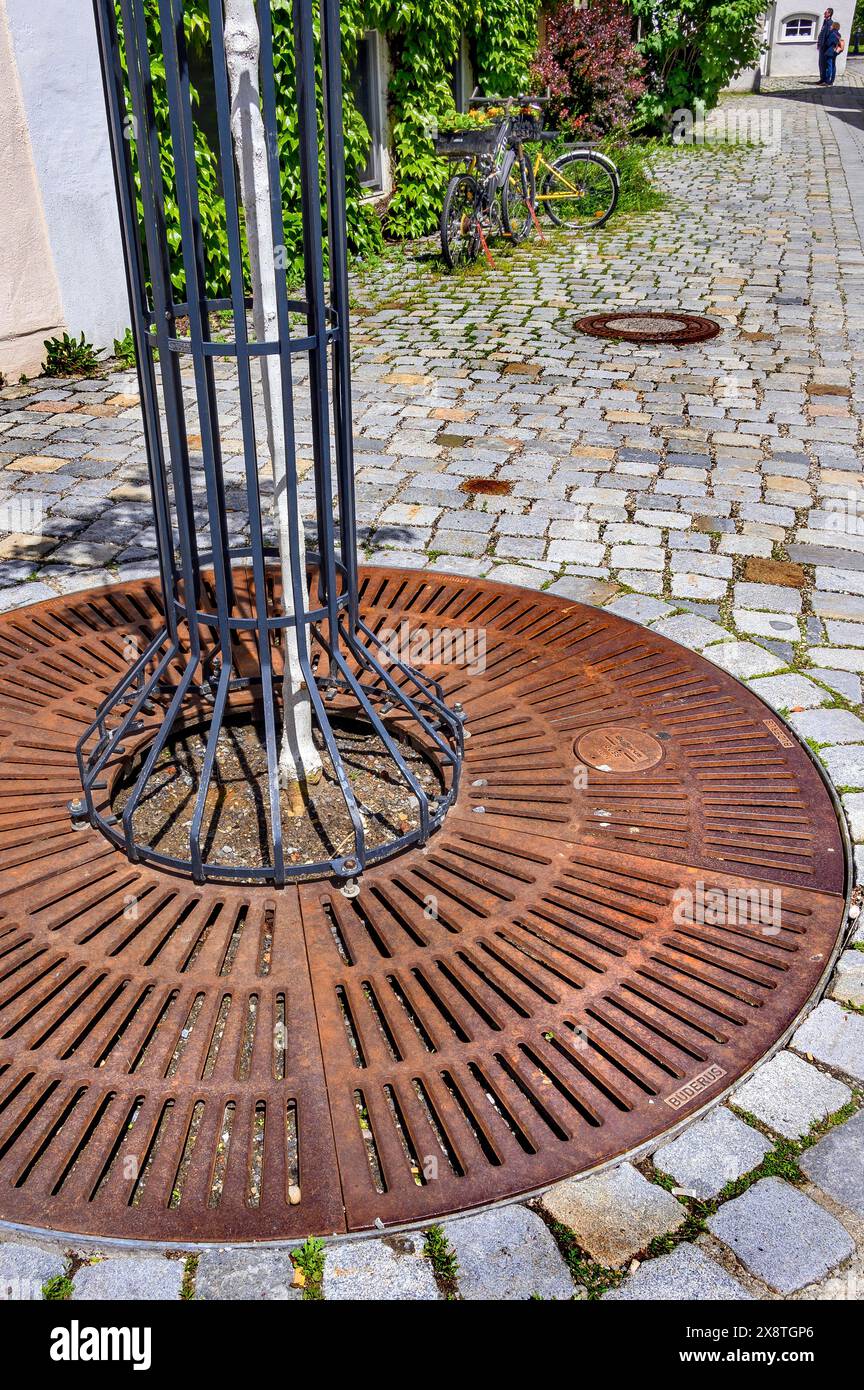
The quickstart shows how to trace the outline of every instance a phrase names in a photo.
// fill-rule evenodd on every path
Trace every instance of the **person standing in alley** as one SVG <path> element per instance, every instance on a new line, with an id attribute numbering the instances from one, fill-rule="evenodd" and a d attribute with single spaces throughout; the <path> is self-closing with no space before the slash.
<path id="1" fill-rule="evenodd" d="M 833 27 L 833 8 L 829 8 L 824 11 L 823 24 L 819 33 L 817 43 L 819 67 L 819 85 L 825 85 L 827 81 L 826 72 L 827 61 L 826 44 Z"/>
<path id="2" fill-rule="evenodd" d="M 826 59 L 825 66 L 826 77 L 824 85 L 834 85 L 836 74 L 836 63 L 838 54 L 843 51 L 844 43 L 841 36 L 839 22 L 834 22 L 826 41 L 825 50 Z"/>

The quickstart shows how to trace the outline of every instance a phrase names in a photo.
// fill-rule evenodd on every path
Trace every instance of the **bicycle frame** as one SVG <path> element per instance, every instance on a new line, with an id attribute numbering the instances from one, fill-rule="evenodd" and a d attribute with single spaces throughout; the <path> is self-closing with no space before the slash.
<path id="1" fill-rule="evenodd" d="M 561 190 L 548 195 L 536 193 L 536 203 L 545 203 L 556 200 L 565 200 L 572 195 L 581 196 L 582 190 L 570 182 L 559 167 L 545 158 L 541 147 L 537 153 L 533 167 L 536 182 L 540 170 L 544 169 L 555 176 L 565 187 Z M 607 167 L 611 172 L 615 172 L 614 164 L 599 152 L 593 151 L 593 158 Z M 572 146 L 571 150 L 586 149 L 590 146 Z"/>

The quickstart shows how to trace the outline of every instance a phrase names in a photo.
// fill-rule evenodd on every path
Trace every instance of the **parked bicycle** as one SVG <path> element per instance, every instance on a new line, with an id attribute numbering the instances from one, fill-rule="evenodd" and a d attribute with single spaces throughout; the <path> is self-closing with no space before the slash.
<path id="1" fill-rule="evenodd" d="M 447 158 L 464 160 L 464 169 L 449 180 L 440 221 L 442 253 L 451 269 L 474 260 L 482 249 L 491 262 L 487 240 L 501 233 L 515 243 L 524 240 L 537 224 L 536 210 L 542 209 L 556 225 L 579 229 L 602 226 L 616 209 L 620 188 L 617 171 L 611 159 L 585 144 L 568 148 L 551 163 L 543 156 L 543 142 L 560 139 L 558 132 L 542 130 L 542 98 L 520 96 L 515 99 L 480 98 L 472 97 L 473 110 L 486 111 L 484 120 L 436 137 L 436 151 Z M 532 162 L 524 147 L 535 143 L 539 146 Z"/>
<path id="2" fill-rule="evenodd" d="M 482 247 L 489 259 L 488 238 L 501 234 L 516 242 L 523 241 L 530 231 L 535 217 L 533 209 L 535 188 L 531 163 L 521 146 L 519 124 L 511 114 L 513 99 L 509 98 L 504 102 L 481 98 L 477 105 L 488 107 L 484 123 L 437 136 L 436 151 L 443 156 L 464 161 L 464 169 L 450 178 L 440 218 L 442 252 L 446 262 L 452 269 L 475 259 Z"/>

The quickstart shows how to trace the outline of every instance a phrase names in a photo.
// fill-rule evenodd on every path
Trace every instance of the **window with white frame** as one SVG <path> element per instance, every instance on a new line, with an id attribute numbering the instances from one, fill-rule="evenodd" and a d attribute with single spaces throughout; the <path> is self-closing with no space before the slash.
<path id="1" fill-rule="evenodd" d="M 818 20 L 816 15 L 796 15 L 788 18 L 783 22 L 782 41 L 789 42 L 810 43 L 816 41 L 818 30 Z"/>
<path id="2" fill-rule="evenodd" d="M 360 172 L 360 185 L 370 193 L 385 191 L 387 181 L 386 112 L 385 92 L 386 88 L 385 62 L 382 36 L 376 31 L 368 31 L 359 39 L 356 63 L 350 80 L 356 105 L 366 124 L 371 139 L 365 166 Z"/>

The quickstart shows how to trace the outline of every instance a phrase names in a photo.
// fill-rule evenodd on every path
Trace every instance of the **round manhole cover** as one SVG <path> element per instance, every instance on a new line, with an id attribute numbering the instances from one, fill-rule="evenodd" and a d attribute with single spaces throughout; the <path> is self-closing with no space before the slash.
<path id="1" fill-rule="evenodd" d="M 631 312 L 589 315 L 577 320 L 576 327 L 578 331 L 594 336 L 639 343 L 691 344 L 713 338 L 720 332 L 720 325 L 705 317 L 682 313 L 641 313 Z"/>
<path id="2" fill-rule="evenodd" d="M 622 726 L 606 726 L 590 731 L 577 740 L 574 751 L 581 761 L 601 771 L 618 772 L 640 772 L 655 766 L 663 757 L 662 745 L 655 737 L 641 730 Z"/>

